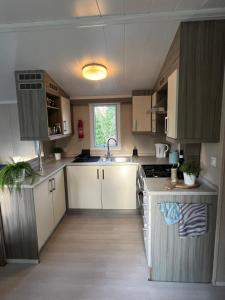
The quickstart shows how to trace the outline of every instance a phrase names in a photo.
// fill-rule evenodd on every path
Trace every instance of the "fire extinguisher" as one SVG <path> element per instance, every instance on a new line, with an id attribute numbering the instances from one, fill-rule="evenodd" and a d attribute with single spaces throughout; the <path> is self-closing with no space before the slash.
<path id="1" fill-rule="evenodd" d="M 83 127 L 83 121 L 82 120 L 78 120 L 78 136 L 80 139 L 84 138 L 84 127 L 83 129 L 84 125 Z"/>

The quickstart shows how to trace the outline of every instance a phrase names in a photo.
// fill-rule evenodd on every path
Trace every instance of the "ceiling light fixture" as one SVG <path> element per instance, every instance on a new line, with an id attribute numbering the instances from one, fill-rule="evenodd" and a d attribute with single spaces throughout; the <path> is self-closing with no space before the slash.
<path id="1" fill-rule="evenodd" d="M 102 80 L 102 79 L 106 78 L 107 74 L 107 69 L 104 65 L 95 63 L 90 63 L 92 64 L 88 64 L 83 67 L 82 70 L 83 77 L 89 80 Z"/>

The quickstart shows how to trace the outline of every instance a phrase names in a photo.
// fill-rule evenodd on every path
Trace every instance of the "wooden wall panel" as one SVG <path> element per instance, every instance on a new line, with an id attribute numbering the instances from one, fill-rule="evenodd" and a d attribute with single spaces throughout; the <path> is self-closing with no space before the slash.
<path id="1" fill-rule="evenodd" d="M 167 281 L 200 282 L 211 282 L 213 261 L 214 241 L 216 216 L 217 200 L 217 196 L 164 196 L 152 196 L 151 201 L 152 230 L 151 228 L 152 239 L 151 243 L 152 247 L 152 280 Z M 209 203 L 209 218 L 208 222 L 209 228 L 208 233 L 196 238 L 180 238 L 178 234 L 178 224 L 172 225 L 166 225 L 164 218 L 160 212 L 159 203 L 164 202 L 183 202 L 187 203 L 204 202 Z"/>
<path id="2" fill-rule="evenodd" d="M 178 138 L 188 140 L 208 140 L 218 142 L 219 138 L 223 80 L 225 49 L 225 20 L 215 21 L 185 22 L 181 23 L 180 44 L 179 94 L 178 117 Z"/>
<path id="3" fill-rule="evenodd" d="M 38 260 L 38 248 L 37 241 L 36 222 L 35 213 L 33 199 L 33 189 L 22 189 L 21 194 L 14 192 L 10 195 L 9 192 L 0 193 L 0 199 L 2 210 L 2 218 L 4 230 L 6 255 L 7 259 L 25 259 Z"/>
<path id="4" fill-rule="evenodd" d="M 168 76 L 177 68 L 179 68 L 180 50 L 180 28 L 179 28 L 175 36 L 172 44 L 169 50 L 164 63 L 161 70 L 160 71 L 159 76 L 155 85 L 154 90 L 156 90 L 156 91 L 162 88 L 167 82 Z"/>
<path id="5" fill-rule="evenodd" d="M 5 249 L 4 240 L 4 236 L 2 222 L 1 209 L 1 205 L 0 207 L 0 266 L 4 266 L 6 263 Z"/>

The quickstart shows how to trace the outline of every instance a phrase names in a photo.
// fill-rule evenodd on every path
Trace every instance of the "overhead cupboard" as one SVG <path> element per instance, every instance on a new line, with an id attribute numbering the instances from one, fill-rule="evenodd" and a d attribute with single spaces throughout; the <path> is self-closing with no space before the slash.
<path id="1" fill-rule="evenodd" d="M 48 75 L 48 73 L 42 70 L 24 70 L 22 71 L 16 71 L 15 73 L 17 96 L 19 119 L 21 140 L 41 140 L 39 141 L 52 140 L 66 137 L 72 134 L 70 101 L 69 97 L 57 83 Z"/>
<path id="2" fill-rule="evenodd" d="M 167 89 L 167 116 L 165 116 L 165 132 L 168 140 L 172 142 L 177 141 L 186 143 L 203 142 L 218 142 L 220 135 L 220 125 L 222 101 L 225 51 L 225 20 L 182 22 L 178 30 L 167 56 L 154 89 L 158 95 L 163 89 Z"/>

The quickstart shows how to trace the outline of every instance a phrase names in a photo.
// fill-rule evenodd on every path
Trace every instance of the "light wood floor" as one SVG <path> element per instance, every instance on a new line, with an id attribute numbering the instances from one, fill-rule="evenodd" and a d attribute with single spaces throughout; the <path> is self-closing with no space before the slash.
<path id="1" fill-rule="evenodd" d="M 74 300 L 115 300 L 119 299 L 138 300 L 195 300 L 200 299 L 225 300 L 225 288 L 213 287 L 209 285 L 201 284 L 164 283 L 147 281 L 147 271 L 142 238 L 140 217 L 135 215 L 72 215 L 66 216 L 42 252 L 40 265 L 8 265 L 0 270 L 0 299 L 25 300 L 65 300 L 69 299 Z"/>

